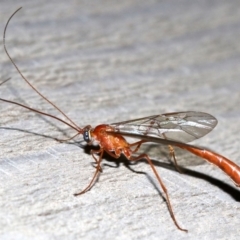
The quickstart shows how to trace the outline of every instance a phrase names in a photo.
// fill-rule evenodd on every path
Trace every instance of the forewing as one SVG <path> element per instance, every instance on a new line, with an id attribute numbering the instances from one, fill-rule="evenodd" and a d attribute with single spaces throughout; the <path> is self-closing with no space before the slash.
<path id="1" fill-rule="evenodd" d="M 117 133 L 128 136 L 132 136 L 141 138 L 141 136 L 163 139 L 185 143 L 192 141 L 201 137 L 205 135 L 211 131 L 215 127 L 217 123 L 217 119 L 211 115 L 206 113 L 200 112 L 189 111 L 187 112 L 182 112 L 168 113 L 160 115 L 156 115 L 133 120 L 115 123 L 109 124 L 114 128 L 114 132 Z"/>

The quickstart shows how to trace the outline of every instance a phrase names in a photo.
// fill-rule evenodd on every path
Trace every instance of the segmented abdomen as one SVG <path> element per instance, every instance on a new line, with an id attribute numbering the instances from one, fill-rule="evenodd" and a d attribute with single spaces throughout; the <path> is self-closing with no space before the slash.
<path id="1" fill-rule="evenodd" d="M 240 187 L 240 167 L 233 162 L 228 159 L 224 157 L 219 154 L 215 153 L 205 149 L 200 149 L 192 147 L 186 146 L 179 146 L 179 147 L 189 151 L 196 155 L 201 157 L 205 159 L 209 162 L 217 166 L 221 169 L 233 180 L 236 185 L 236 186 Z"/>

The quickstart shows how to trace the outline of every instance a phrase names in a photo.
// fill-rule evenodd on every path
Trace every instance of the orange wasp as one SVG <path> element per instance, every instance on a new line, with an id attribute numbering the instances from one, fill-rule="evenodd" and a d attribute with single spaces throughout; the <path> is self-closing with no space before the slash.
<path id="1" fill-rule="evenodd" d="M 228 159 L 218 154 L 203 148 L 186 144 L 186 143 L 202 137 L 211 131 L 217 125 L 217 119 L 211 115 L 206 113 L 192 111 L 169 113 L 141 118 L 127 121 L 109 124 L 103 124 L 99 125 L 94 128 L 89 125 L 81 128 L 69 118 L 54 104 L 44 96 L 25 78 L 9 54 L 6 47 L 5 41 L 6 31 L 11 18 L 22 8 L 18 8 L 11 16 L 8 20 L 4 30 L 3 40 L 5 52 L 18 72 L 28 85 L 38 94 L 60 112 L 69 122 L 63 120 L 57 117 L 19 103 L 9 100 L 0 98 L 1 101 L 17 105 L 24 108 L 57 120 L 69 126 L 77 132 L 74 136 L 64 141 L 70 140 L 79 135 L 83 135 L 84 140 L 88 145 L 98 144 L 99 150 L 91 150 L 91 154 L 96 163 L 96 169 L 92 179 L 85 189 L 73 195 L 76 196 L 82 194 L 90 190 L 102 169 L 101 168 L 102 158 L 104 151 L 117 160 L 122 154 L 130 161 L 136 161 L 146 159 L 155 175 L 165 195 L 169 210 L 174 223 L 178 229 L 187 232 L 187 230 L 180 227 L 175 217 L 167 189 L 155 168 L 149 156 L 145 153 L 135 156 L 142 144 L 149 142 L 164 144 L 169 146 L 170 152 L 176 167 L 178 169 L 173 146 L 181 148 L 203 158 L 223 170 L 233 181 L 238 188 L 240 185 L 240 167 Z M 140 140 L 130 144 L 124 137 L 128 137 L 140 139 Z M 7 78 L 2 84 L 8 80 Z"/>

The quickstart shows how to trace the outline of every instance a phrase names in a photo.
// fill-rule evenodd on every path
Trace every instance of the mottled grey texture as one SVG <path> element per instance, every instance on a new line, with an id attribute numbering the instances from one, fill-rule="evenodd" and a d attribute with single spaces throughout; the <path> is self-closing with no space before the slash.
<path id="1" fill-rule="evenodd" d="M 167 112 L 191 110 L 209 112 L 218 118 L 219 123 L 213 132 L 193 143 L 209 147 L 240 164 L 240 40 L 240 4 L 238 0 L 193 1 L 189 0 L 141 1 L 126 0 L 122 1 L 30 1 L 21 1 L 22 10 L 11 21 L 7 35 L 7 44 L 11 54 L 26 77 L 45 95 L 81 126 L 108 123 Z M 93 160 L 88 151 L 75 145 L 61 144 L 50 138 L 41 135 L 65 138 L 64 131 L 70 136 L 74 131 L 54 120 L 40 116 L 10 104 L 0 103 L 0 239 L 194 239 L 237 239 L 240 234 L 240 193 L 228 177 L 215 167 L 202 161 L 193 155 L 180 150 L 176 151 L 179 163 L 189 170 L 184 174 L 179 174 L 169 162 L 167 152 L 161 147 L 152 147 L 146 149 L 152 158 L 157 169 L 168 189 L 176 216 L 181 226 L 189 230 L 188 234 L 178 231 L 173 223 L 166 205 L 154 185 L 159 187 L 149 166 L 144 161 L 129 167 L 145 174 L 135 173 L 126 167 L 122 158 L 119 165 L 110 158 L 105 156 L 102 175 L 96 185 L 88 193 L 74 198 L 73 193 L 84 188 L 95 171 L 91 164 Z M 1 48 L 0 53 L 0 76 L 2 80 L 10 76 L 12 80 L 0 88 L 0 97 L 19 101 L 60 117 L 61 115 L 31 90 L 18 75 Z M 18 1 L 0 1 L 0 34 L 12 12 L 19 7 Z"/>

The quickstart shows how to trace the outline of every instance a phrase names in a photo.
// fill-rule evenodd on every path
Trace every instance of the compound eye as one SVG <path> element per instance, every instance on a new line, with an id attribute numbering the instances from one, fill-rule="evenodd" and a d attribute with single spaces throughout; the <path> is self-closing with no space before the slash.
<path id="1" fill-rule="evenodd" d="M 83 136 L 84 142 L 85 140 L 88 144 L 91 140 L 90 132 L 91 131 L 87 130 L 83 132 Z"/>

